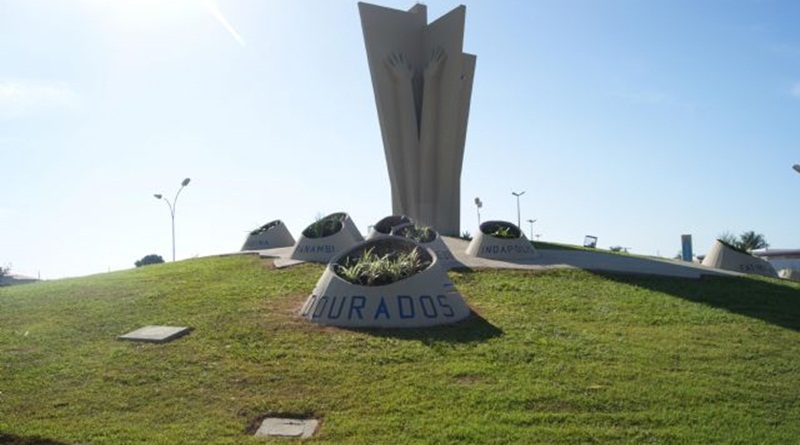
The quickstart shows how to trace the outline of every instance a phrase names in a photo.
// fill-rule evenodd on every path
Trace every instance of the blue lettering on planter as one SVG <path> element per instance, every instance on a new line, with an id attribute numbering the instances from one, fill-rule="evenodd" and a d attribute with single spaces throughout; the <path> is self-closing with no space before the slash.
<path id="1" fill-rule="evenodd" d="M 335 247 L 332 245 L 306 245 L 299 248 L 300 253 L 326 253 L 330 254 L 335 252 Z"/>
<path id="2" fill-rule="evenodd" d="M 427 295 L 423 295 L 419 299 L 423 314 L 428 318 L 436 318 L 438 314 L 434 303 L 432 298 Z M 430 305 L 426 308 L 426 302 Z"/>
<path id="3" fill-rule="evenodd" d="M 312 318 L 319 318 L 324 311 L 324 310 L 327 305 L 329 299 L 327 296 L 323 296 L 318 299 L 317 304 L 314 311 L 312 315 Z"/>
<path id="4" fill-rule="evenodd" d="M 400 318 L 407 319 L 414 318 L 415 314 L 414 303 L 410 296 L 401 295 L 396 297 Z M 404 311 L 404 302 L 407 302 L 408 306 L 409 312 Z"/>
<path id="5" fill-rule="evenodd" d="M 391 318 L 387 307 L 385 301 L 383 297 L 381 297 L 380 303 L 374 315 L 373 320 L 377 320 L 381 314 L 384 314 L 387 319 Z"/>
<path id="6" fill-rule="evenodd" d="M 331 319 L 337 319 L 341 316 L 344 305 L 348 297 L 340 297 L 340 304 L 338 310 L 334 316 L 334 312 L 336 304 L 337 297 L 332 297 L 333 299 L 327 316 Z"/>
<path id="7" fill-rule="evenodd" d="M 451 306 L 447 302 L 447 297 L 444 295 L 438 295 L 436 298 L 439 305 L 443 310 L 443 315 L 446 317 L 453 317 L 455 314 Z"/>
<path id="8" fill-rule="evenodd" d="M 365 307 L 366 303 L 366 298 L 363 296 L 352 296 L 350 303 L 350 307 L 348 317 L 349 320 L 352 320 L 354 312 L 356 312 L 359 320 L 363 319 L 361 310 Z M 357 300 L 359 304 L 355 304 Z"/>
<path id="9" fill-rule="evenodd" d="M 377 320 L 383 317 L 387 320 L 399 319 L 416 319 L 418 312 L 423 317 L 430 319 L 441 317 L 451 318 L 456 315 L 454 309 L 448 300 L 448 296 L 443 293 L 434 297 L 430 295 L 424 295 L 417 297 L 406 295 L 394 295 L 395 306 L 388 304 L 386 297 L 381 297 L 373 315 L 373 320 Z M 318 296 L 312 294 L 301 315 L 306 318 L 310 312 L 312 319 L 325 318 L 332 320 L 337 320 L 345 316 L 347 320 L 364 320 L 363 312 L 367 305 L 367 297 L 362 295 L 350 296 Z"/>
<path id="10" fill-rule="evenodd" d="M 524 246 L 514 245 L 508 246 L 491 245 L 482 247 L 482 253 L 497 254 L 507 254 L 514 253 L 519 254 L 532 252 L 530 246 Z"/>

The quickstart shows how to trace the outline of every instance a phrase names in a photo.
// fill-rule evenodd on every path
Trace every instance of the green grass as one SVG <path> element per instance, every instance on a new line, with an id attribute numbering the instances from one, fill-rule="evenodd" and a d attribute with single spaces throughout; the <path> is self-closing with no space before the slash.
<path id="1" fill-rule="evenodd" d="M 276 270 L 254 256 L 201 259 L 149 266 L 135 270 L 0 289 L 0 444 L 283 444 L 287 441 L 250 439 L 250 427 L 266 414 L 314 416 L 323 422 L 314 443 L 371 444 L 397 443 L 554 444 L 611 443 L 652 444 L 791 444 L 800 438 L 800 289 L 799 285 L 759 278 L 716 278 L 697 281 L 636 276 L 602 275 L 572 270 L 544 272 L 490 270 L 451 272 L 455 284 L 479 316 L 457 325 L 430 329 L 357 331 L 320 327 L 298 318 L 296 313 L 324 269 L 318 264 Z M 150 323 L 193 326 L 192 334 L 164 345 L 121 342 L 115 337 Z"/>

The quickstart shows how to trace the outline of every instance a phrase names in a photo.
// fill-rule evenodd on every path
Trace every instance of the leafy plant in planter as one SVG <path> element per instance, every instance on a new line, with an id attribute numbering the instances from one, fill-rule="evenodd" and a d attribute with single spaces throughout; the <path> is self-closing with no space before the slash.
<path id="1" fill-rule="evenodd" d="M 399 228 L 397 231 L 392 230 L 392 234 L 410 239 L 421 244 L 428 243 L 436 239 L 436 232 L 431 227 L 422 225 L 413 224 L 409 224 Z"/>
<path id="2" fill-rule="evenodd" d="M 515 226 L 513 224 L 502 221 L 491 221 L 485 223 L 480 226 L 482 232 L 493 237 L 503 239 L 515 239 L 521 237 L 521 231 Z"/>
<path id="3" fill-rule="evenodd" d="M 489 234 L 497 238 L 510 239 L 519 238 L 512 231 L 512 227 L 497 227 L 493 232 Z"/>
<path id="4" fill-rule="evenodd" d="M 310 238 L 322 238 L 333 235 L 341 230 L 343 226 L 342 220 L 347 215 L 344 213 L 335 213 L 323 218 L 321 217 L 317 217 L 316 221 L 307 227 L 303 232 L 303 236 Z"/>
<path id="5" fill-rule="evenodd" d="M 409 250 L 403 249 L 391 242 L 366 247 L 339 260 L 333 267 L 335 273 L 343 279 L 353 284 L 365 286 L 379 286 L 391 284 L 411 276 L 428 268 L 432 262 L 430 255 L 416 247 Z"/>

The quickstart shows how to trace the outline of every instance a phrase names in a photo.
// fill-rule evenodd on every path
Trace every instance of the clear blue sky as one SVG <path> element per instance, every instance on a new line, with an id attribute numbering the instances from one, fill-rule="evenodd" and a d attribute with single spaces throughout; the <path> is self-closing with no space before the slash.
<path id="1" fill-rule="evenodd" d="M 281 218 L 295 236 L 319 214 L 348 211 L 362 231 L 391 211 L 388 176 L 355 0 L 0 0 L 0 265 L 11 263 L 13 272 L 51 279 L 131 268 L 134 261 L 150 253 L 171 257 L 169 209 L 151 194 L 174 195 L 184 177 L 193 178 L 177 203 L 177 250 L 179 259 L 237 251 L 251 228 Z M 462 230 L 476 231 L 475 196 L 483 200 L 482 219 L 516 220 L 515 191 L 528 191 L 521 199 L 522 219 L 537 219 L 533 229 L 543 240 L 579 244 L 588 233 L 599 237 L 599 247 L 622 245 L 639 254 L 673 256 L 679 250 L 681 233 L 693 234 L 696 253 L 704 253 L 719 233 L 762 232 L 773 247 L 800 248 L 800 176 L 790 169 L 800 158 L 800 1 L 479 0 L 467 3 L 465 50 L 478 56 L 462 181 Z M 431 20 L 441 16 L 459 3 L 427 1 Z M 378 4 L 406 10 L 413 2 L 386 0 Z"/>

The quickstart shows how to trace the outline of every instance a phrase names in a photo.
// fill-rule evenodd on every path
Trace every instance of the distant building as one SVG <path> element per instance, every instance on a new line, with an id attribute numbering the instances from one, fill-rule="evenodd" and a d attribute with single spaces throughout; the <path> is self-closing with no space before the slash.
<path id="1" fill-rule="evenodd" d="M 790 269 L 796 271 L 800 271 L 800 249 L 771 249 L 762 249 L 754 250 L 752 254 L 767 261 L 778 271 L 786 269 Z"/>

